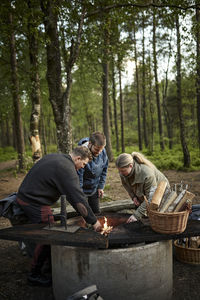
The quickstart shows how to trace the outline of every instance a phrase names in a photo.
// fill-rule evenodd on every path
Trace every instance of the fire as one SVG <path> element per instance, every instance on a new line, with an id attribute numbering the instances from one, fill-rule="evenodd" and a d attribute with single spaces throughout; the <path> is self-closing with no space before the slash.
<path id="1" fill-rule="evenodd" d="M 107 218 L 105 216 L 104 218 L 104 223 L 103 227 L 101 231 L 101 234 L 104 234 L 106 236 L 112 231 L 113 227 L 114 226 L 108 226 L 107 222 Z"/>

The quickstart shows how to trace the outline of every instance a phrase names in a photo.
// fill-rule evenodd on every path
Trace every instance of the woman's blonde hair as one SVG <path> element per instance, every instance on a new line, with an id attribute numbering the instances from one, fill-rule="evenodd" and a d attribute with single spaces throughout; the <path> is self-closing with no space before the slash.
<path id="1" fill-rule="evenodd" d="M 116 164 L 117 168 L 121 168 L 128 167 L 129 165 L 134 163 L 134 161 L 135 161 L 140 164 L 144 164 L 150 167 L 151 168 L 156 168 L 156 166 L 152 163 L 142 154 L 138 152 L 132 152 L 131 154 L 125 153 L 120 154 L 117 159 L 116 162 Z"/>
<path id="2" fill-rule="evenodd" d="M 156 168 L 156 166 L 151 162 L 142 154 L 138 152 L 132 152 L 131 154 L 133 158 L 136 162 L 140 164 L 144 164 L 150 167 L 151 168 Z"/>

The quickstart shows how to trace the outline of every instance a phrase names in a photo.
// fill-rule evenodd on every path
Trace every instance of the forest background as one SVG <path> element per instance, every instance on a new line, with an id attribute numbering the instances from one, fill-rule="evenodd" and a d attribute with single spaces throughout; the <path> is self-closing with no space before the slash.
<path id="1" fill-rule="evenodd" d="M 184 0 L 141 0 L 103 0 L 99 1 L 91 0 L 58 1 L 54 0 L 1 0 L 0 7 L 0 131 L 0 161 L 18 158 L 18 170 L 28 170 L 27 157 L 32 156 L 34 162 L 44 154 L 57 151 L 67 153 L 76 145 L 79 139 L 97 130 L 105 133 L 107 141 L 107 153 L 111 162 L 121 152 L 141 151 L 153 161 L 159 169 L 195 170 L 200 168 L 200 1 Z M 125 81 L 127 68 L 131 61 L 132 77 Z"/>

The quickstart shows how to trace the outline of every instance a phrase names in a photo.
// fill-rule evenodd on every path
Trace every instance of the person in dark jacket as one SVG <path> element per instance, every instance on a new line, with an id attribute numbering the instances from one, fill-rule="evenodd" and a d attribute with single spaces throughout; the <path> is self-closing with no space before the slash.
<path id="1" fill-rule="evenodd" d="M 83 138 L 79 141 L 78 145 L 86 146 L 91 152 L 93 157 L 91 161 L 83 168 L 79 169 L 78 172 L 80 183 L 80 185 L 88 200 L 88 202 L 94 213 L 96 214 L 100 213 L 100 208 L 99 199 L 103 197 L 104 192 L 104 188 L 106 180 L 108 165 L 108 159 L 107 154 L 105 149 L 106 143 L 106 139 L 104 134 L 99 132 L 93 132 L 90 137 Z"/>
<path id="2" fill-rule="evenodd" d="M 84 168 L 91 158 L 91 154 L 88 148 L 79 146 L 72 151 L 69 155 L 63 154 L 50 154 L 45 156 L 34 165 L 25 177 L 17 193 L 17 201 L 23 210 L 25 214 L 29 219 L 31 223 L 44 223 L 48 222 L 48 215 L 52 215 L 51 208 L 50 206 L 56 202 L 61 195 L 66 195 L 67 199 L 77 212 L 80 213 L 87 223 L 92 224 L 95 231 L 99 231 L 101 227 L 100 223 L 92 211 L 82 190 L 80 187 L 77 171 L 80 168 Z M 50 245 L 36 245 L 33 258 L 31 273 L 28 277 L 28 282 L 34 285 L 39 285 L 46 286 L 51 284 L 51 280 L 45 277 L 42 273 L 42 268 L 47 258 L 50 260 Z M 53 217 L 49 220 L 53 223 Z"/>

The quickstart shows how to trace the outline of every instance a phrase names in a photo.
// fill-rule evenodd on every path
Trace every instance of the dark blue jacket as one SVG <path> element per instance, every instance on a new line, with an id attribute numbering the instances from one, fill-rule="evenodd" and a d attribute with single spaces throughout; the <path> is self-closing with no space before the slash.
<path id="1" fill-rule="evenodd" d="M 83 188 L 83 192 L 87 195 L 93 195 L 97 190 L 98 189 L 103 189 L 105 185 L 106 178 L 108 166 L 108 159 L 107 154 L 105 148 L 104 148 L 102 152 L 97 156 L 99 157 L 93 157 L 92 161 L 91 161 L 83 168 L 78 170 L 78 173 L 80 182 L 80 186 Z M 81 139 L 78 144 L 80 146 L 89 141 L 88 137 Z"/>

